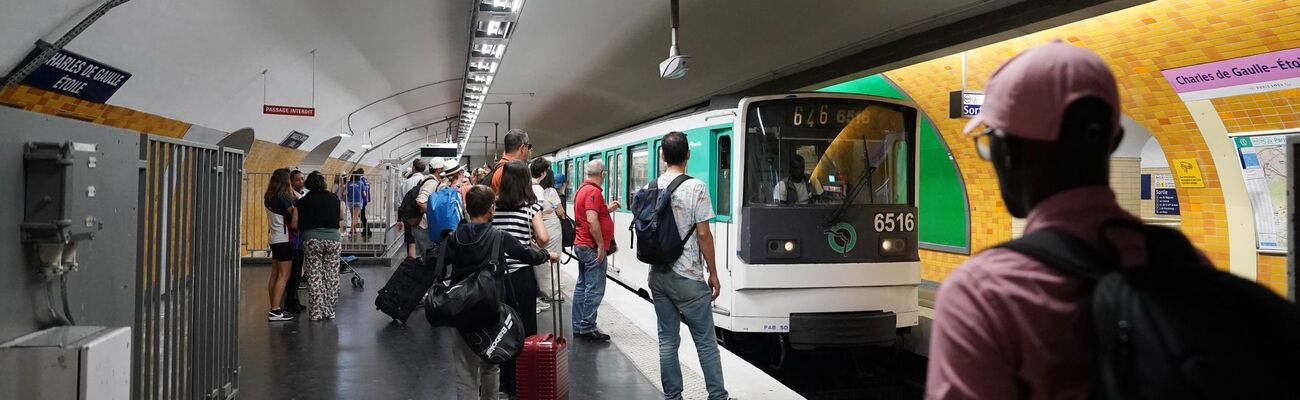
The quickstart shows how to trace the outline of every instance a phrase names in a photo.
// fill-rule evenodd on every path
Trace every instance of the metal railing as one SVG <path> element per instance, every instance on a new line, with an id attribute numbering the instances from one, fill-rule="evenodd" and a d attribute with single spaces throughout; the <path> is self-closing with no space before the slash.
<path id="1" fill-rule="evenodd" d="M 135 318 L 132 399 L 226 399 L 236 397 L 238 390 L 238 328 L 240 263 L 238 231 L 243 153 L 239 151 L 144 135 L 141 142 L 141 158 L 146 163 L 140 174 L 138 245 L 138 285 Z"/>
<path id="2" fill-rule="evenodd" d="M 272 173 L 243 173 L 242 185 L 243 185 L 240 246 L 243 257 L 270 257 L 269 246 L 268 212 L 263 203 L 263 195 Z M 383 238 L 386 230 L 396 221 L 396 207 L 404 193 L 399 193 L 403 180 L 398 172 L 394 171 L 377 174 L 367 174 L 371 189 L 371 201 L 365 209 L 367 222 L 372 230 L 378 230 L 377 235 Z M 355 252 L 381 254 L 391 244 L 385 243 L 350 243 L 345 240 L 343 253 L 351 253 Z M 335 175 L 327 175 L 327 185 L 334 191 Z"/>

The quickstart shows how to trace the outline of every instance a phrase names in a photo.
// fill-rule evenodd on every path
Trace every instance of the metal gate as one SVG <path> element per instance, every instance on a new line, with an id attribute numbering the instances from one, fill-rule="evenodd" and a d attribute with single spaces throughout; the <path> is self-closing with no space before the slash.
<path id="1" fill-rule="evenodd" d="M 240 151 L 144 135 L 141 141 L 141 158 L 146 165 L 140 173 L 137 310 L 134 332 L 133 399 L 227 399 L 237 396 L 238 384 L 239 236 L 241 173 L 244 154 Z"/>
<path id="2" fill-rule="evenodd" d="M 245 172 L 242 178 L 243 190 L 241 201 L 243 205 L 240 228 L 240 253 L 244 257 L 270 257 L 268 219 L 267 211 L 263 204 L 263 195 L 272 173 L 261 173 Z M 396 220 L 396 207 L 404 193 L 396 193 L 400 188 L 402 181 L 400 173 L 365 174 L 371 185 L 371 201 L 366 209 L 366 219 L 371 228 L 380 232 L 381 238 Z M 343 245 L 343 253 L 359 253 L 381 255 L 392 244 L 385 238 L 375 243 L 346 241 Z M 325 179 L 331 191 L 337 194 L 336 185 L 338 174 L 328 174 Z M 313 171 L 303 171 L 308 174 Z"/>

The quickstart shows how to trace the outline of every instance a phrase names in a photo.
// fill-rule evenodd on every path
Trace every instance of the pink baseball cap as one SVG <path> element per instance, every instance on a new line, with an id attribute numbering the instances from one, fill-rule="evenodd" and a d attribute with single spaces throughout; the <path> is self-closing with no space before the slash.
<path id="1" fill-rule="evenodd" d="M 1095 97 L 1111 105 L 1114 131 L 1119 132 L 1119 97 L 1116 81 L 1110 69 L 1101 58 L 1089 50 L 1063 43 L 1059 40 L 1026 50 L 1003 63 L 992 75 L 986 84 L 984 101 L 981 113 L 966 124 L 963 133 L 969 134 L 982 124 L 1021 138 L 1042 141 L 1054 141 L 1058 138 L 1064 111 L 1073 101 L 1086 97 Z"/>

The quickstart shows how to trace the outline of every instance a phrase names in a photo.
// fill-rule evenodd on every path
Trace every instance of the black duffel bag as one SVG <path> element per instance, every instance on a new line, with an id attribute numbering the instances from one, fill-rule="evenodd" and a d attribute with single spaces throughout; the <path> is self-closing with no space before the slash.
<path id="1" fill-rule="evenodd" d="M 445 264 L 446 245 L 440 246 L 434 267 L 435 273 L 439 278 L 430 288 L 424 300 L 426 318 L 432 326 L 465 327 L 476 327 L 498 321 L 497 304 L 502 301 L 497 280 L 501 250 L 502 233 L 494 229 L 489 232 L 491 239 L 490 257 L 476 271 L 460 281 L 449 286 L 447 282 L 451 268 Z"/>
<path id="2" fill-rule="evenodd" d="M 497 311 L 491 323 L 475 326 L 460 327 L 458 330 L 467 345 L 484 361 L 494 364 L 502 364 L 514 359 L 521 351 L 526 335 L 522 321 L 514 309 L 503 303 L 497 303 Z"/>

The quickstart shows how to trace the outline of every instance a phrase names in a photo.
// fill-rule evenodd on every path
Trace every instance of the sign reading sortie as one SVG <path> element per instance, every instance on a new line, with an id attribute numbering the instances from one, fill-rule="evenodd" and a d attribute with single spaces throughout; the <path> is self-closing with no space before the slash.
<path id="1" fill-rule="evenodd" d="M 1300 48 L 1297 48 L 1166 70 L 1162 71 L 1163 75 L 1184 101 L 1202 100 L 1253 93 L 1300 88 Z"/>

